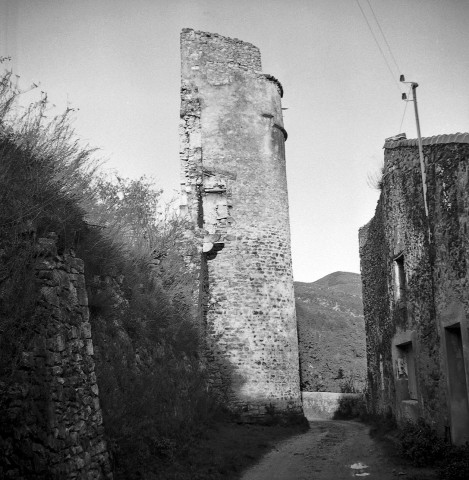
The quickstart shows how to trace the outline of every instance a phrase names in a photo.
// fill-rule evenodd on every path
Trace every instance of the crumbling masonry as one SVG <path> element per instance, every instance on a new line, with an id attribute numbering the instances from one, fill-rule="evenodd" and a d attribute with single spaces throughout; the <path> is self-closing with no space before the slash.
<path id="1" fill-rule="evenodd" d="M 214 388 L 228 400 L 233 409 L 250 418 L 262 416 L 268 411 L 302 413 L 299 383 L 298 347 L 291 260 L 289 222 L 284 143 L 288 135 L 283 126 L 281 103 L 282 87 L 274 77 L 261 73 L 260 51 L 251 44 L 213 34 L 184 29 L 181 36 L 182 74 L 181 97 L 181 119 L 182 209 L 190 219 L 191 227 L 188 235 L 195 243 L 195 252 L 187 258 L 199 274 L 198 312 L 206 344 L 206 357 Z"/>
<path id="2" fill-rule="evenodd" d="M 457 445 L 469 440 L 469 229 L 469 134 L 442 135 L 423 139 L 429 215 L 427 220 L 424 207 L 417 140 L 391 139 L 385 142 L 385 160 L 381 194 L 374 218 L 359 231 L 364 310 L 366 328 L 368 371 L 368 406 L 372 412 L 380 414 L 391 413 L 400 421 L 406 419 L 415 420 L 420 417 Z"/>

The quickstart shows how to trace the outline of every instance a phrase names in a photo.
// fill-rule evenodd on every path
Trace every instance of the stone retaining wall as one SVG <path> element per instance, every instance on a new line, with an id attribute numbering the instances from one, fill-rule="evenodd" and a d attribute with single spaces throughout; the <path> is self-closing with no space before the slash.
<path id="1" fill-rule="evenodd" d="M 19 366 L 10 378 L 2 378 L 0 384 L 2 427 L 0 434 L 0 477 L 16 479 L 55 479 L 112 479 L 109 457 L 104 436 L 93 355 L 93 347 L 82 261 L 71 254 L 57 255 L 54 236 L 46 239 L 40 239 L 37 246 L 37 259 L 34 265 L 38 298 L 31 326 L 34 330 L 32 341 L 23 353 Z"/>

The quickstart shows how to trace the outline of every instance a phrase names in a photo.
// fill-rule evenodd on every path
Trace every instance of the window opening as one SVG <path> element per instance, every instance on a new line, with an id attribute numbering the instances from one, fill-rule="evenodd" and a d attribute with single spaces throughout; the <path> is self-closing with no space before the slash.
<path id="1" fill-rule="evenodd" d="M 401 301 L 405 301 L 406 287 L 406 278 L 404 266 L 404 255 L 402 254 L 394 259 L 395 277 L 395 294 L 396 300 Z"/>
<path id="2" fill-rule="evenodd" d="M 397 345 L 397 351 L 398 355 L 397 360 L 397 366 L 396 371 L 398 380 L 402 380 L 407 382 L 407 391 L 408 395 L 405 399 L 418 400 L 415 361 L 414 349 L 411 342 L 399 345 Z"/>

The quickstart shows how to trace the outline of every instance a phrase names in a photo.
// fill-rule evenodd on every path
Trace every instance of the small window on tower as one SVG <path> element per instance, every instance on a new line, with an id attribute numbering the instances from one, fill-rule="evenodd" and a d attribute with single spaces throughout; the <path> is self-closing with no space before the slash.
<path id="1" fill-rule="evenodd" d="M 394 259 L 394 276 L 395 298 L 398 301 L 405 301 L 406 293 L 406 278 L 404 266 L 404 256 L 405 255 L 401 254 Z"/>

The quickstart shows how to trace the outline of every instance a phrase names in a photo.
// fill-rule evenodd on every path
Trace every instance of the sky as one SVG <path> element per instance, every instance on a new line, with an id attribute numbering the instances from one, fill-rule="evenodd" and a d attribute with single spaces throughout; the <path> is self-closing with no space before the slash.
<path id="1" fill-rule="evenodd" d="M 100 149 L 99 156 L 106 160 L 106 167 L 132 178 L 151 176 L 170 198 L 179 191 L 179 146 L 180 30 L 187 27 L 241 39 L 260 47 L 264 72 L 274 75 L 283 85 L 284 124 L 288 134 L 286 149 L 294 280 L 311 282 L 337 270 L 359 273 L 358 230 L 372 218 L 380 192 L 369 186 L 369 177 L 377 174 L 382 164 L 384 138 L 406 131 L 408 139 L 417 137 L 412 103 L 400 100 L 407 87 L 399 82 L 399 73 L 420 84 L 417 90 L 422 136 L 469 131 L 469 98 L 467 86 L 469 75 L 469 0 L 217 0 L 0 0 L 0 55 L 13 57 L 7 66 L 20 76 L 20 85 L 26 89 L 35 81 L 40 87 L 24 94 L 23 102 L 34 101 L 43 89 L 60 113 L 69 105 L 78 109 L 74 126 L 82 141 Z M 362 10 L 373 32 L 372 36 Z"/>

